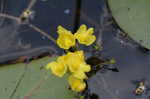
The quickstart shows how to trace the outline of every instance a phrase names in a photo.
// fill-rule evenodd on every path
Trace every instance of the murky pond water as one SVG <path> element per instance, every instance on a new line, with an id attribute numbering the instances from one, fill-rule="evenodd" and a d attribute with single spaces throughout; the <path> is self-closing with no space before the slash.
<path id="1" fill-rule="evenodd" d="M 44 33 L 50 35 L 55 38 L 56 38 L 57 35 L 56 30 L 58 25 L 63 25 L 63 26 L 68 28 L 69 29 L 73 29 L 74 19 L 74 15 L 75 5 L 73 1 L 69 1 L 50 0 L 45 1 L 39 0 L 21 0 L 23 1 L 17 0 L 13 1 L 7 0 L 0 0 L 0 4 L 1 12 L 4 13 L 0 16 L 4 16 L 3 14 L 7 14 L 7 16 L 5 15 L 7 17 L 1 17 L 0 22 L 0 47 L 1 45 L 0 52 L 0 63 L 9 60 L 15 59 L 21 56 L 30 56 L 30 57 L 39 55 L 46 52 L 54 52 L 59 49 L 58 48 L 54 43 L 41 33 L 42 32 L 46 32 Z M 29 19 L 24 22 L 20 23 L 17 22 L 22 13 L 27 9 L 31 10 L 33 14 L 31 15 Z M 66 15 L 65 11 L 67 9 L 71 12 L 67 14 Z"/>
<path id="2" fill-rule="evenodd" d="M 128 37 L 124 37 L 120 35 L 121 33 L 120 29 L 117 27 L 115 22 L 107 26 L 103 26 L 113 20 L 109 17 L 110 12 L 106 13 L 108 12 L 104 12 L 108 10 L 104 10 L 106 5 L 105 4 L 104 0 L 96 0 L 94 3 L 92 1 L 84 1 L 87 2 L 84 6 L 89 6 L 93 3 L 93 5 L 95 5 L 92 10 L 91 8 L 83 8 L 83 11 L 86 11 L 87 14 L 91 15 L 91 18 L 95 19 L 95 21 L 101 23 L 100 25 L 102 25 L 99 31 L 102 31 L 102 39 L 103 49 L 101 53 L 101 57 L 106 58 L 115 58 L 117 62 L 115 65 L 119 70 L 119 72 L 105 71 L 107 72 L 102 73 L 101 70 L 97 72 L 95 76 L 91 77 L 88 82 L 91 95 L 93 93 L 98 95 L 100 99 L 149 99 L 150 97 L 149 87 L 150 83 L 150 70 L 149 72 L 150 66 L 150 53 L 147 51 L 139 47 L 139 45 L 137 44 L 129 38 Z M 134 91 L 136 90 L 137 84 L 132 82 L 137 81 L 143 81 L 143 79 L 144 79 L 146 90 L 143 94 L 139 96 L 135 95 Z M 99 14 L 94 15 L 94 11 L 97 12 L 93 9 L 97 9 L 99 10 L 97 11 L 103 11 Z M 108 17 L 104 18 L 104 14 L 109 16 Z M 97 15 L 98 16 L 99 16 L 99 21 L 98 19 Z M 101 18 L 104 20 L 100 20 Z M 89 11 L 90 13 L 87 12 Z"/>

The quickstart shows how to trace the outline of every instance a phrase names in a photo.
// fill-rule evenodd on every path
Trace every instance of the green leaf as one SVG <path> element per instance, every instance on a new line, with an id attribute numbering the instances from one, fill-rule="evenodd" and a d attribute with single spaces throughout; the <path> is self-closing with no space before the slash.
<path id="1" fill-rule="evenodd" d="M 120 27 L 132 38 L 137 42 L 141 44 L 143 46 L 149 49 L 150 49 L 150 17 L 150 0 L 108 0 L 109 6 L 111 10 L 113 16 Z"/>
<path id="2" fill-rule="evenodd" d="M 51 72 L 46 70 L 45 70 L 44 66 L 49 62 L 53 60 L 55 60 L 55 58 L 49 58 L 48 57 L 34 61 L 29 64 L 25 64 L 21 63 L 22 64 L 17 64 L 1 66 L 0 69 L 0 99 L 75 99 L 74 95 L 75 95 L 72 91 L 68 90 L 67 75 L 65 77 L 61 78 L 51 75 Z"/>

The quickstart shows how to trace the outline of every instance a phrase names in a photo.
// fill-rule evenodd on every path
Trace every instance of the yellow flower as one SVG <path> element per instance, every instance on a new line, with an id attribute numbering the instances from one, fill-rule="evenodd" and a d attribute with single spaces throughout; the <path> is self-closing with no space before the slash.
<path id="1" fill-rule="evenodd" d="M 84 52 L 82 51 L 78 51 L 74 52 L 70 52 L 65 56 L 67 57 L 66 60 L 66 64 L 68 65 L 69 69 L 71 72 L 75 72 L 79 70 L 80 70 L 84 72 L 89 72 L 90 70 L 90 65 L 88 65 L 85 63 Z"/>
<path id="2" fill-rule="evenodd" d="M 57 44 L 58 44 L 60 48 L 67 49 L 68 49 L 73 46 L 75 46 L 75 39 L 73 34 L 72 33 L 61 26 L 58 26 L 57 30 L 58 29 L 57 31 L 59 35 L 58 39 L 57 40 Z"/>
<path id="3" fill-rule="evenodd" d="M 60 55 L 57 59 L 57 62 L 62 63 L 60 64 L 66 65 L 66 62 L 67 56 L 65 55 L 61 56 Z"/>
<path id="4" fill-rule="evenodd" d="M 79 68 L 81 63 L 85 62 L 84 61 L 84 55 L 83 51 L 77 51 L 75 52 L 70 52 L 66 55 L 67 59 L 66 62 L 68 66 L 70 71 L 72 72 L 76 72 Z"/>
<path id="5" fill-rule="evenodd" d="M 73 91 L 80 92 L 84 91 L 84 90 L 86 87 L 86 83 L 82 80 L 78 79 L 75 77 L 71 75 L 70 77 L 69 75 L 68 81 L 70 86 Z"/>
<path id="6" fill-rule="evenodd" d="M 85 72 L 89 72 L 91 70 L 91 66 L 85 63 L 85 62 L 81 64 L 80 63 L 80 67 L 79 70 Z"/>
<path id="7" fill-rule="evenodd" d="M 67 71 L 67 67 L 64 60 L 65 56 L 62 56 L 58 57 L 58 58 L 56 62 L 49 62 L 51 63 L 47 64 L 46 69 L 51 69 L 52 73 L 57 76 L 60 77 L 62 77 Z"/>
<path id="8" fill-rule="evenodd" d="M 86 25 L 81 25 L 77 32 L 74 34 L 75 38 L 80 42 L 78 43 L 84 44 L 88 46 L 92 44 L 96 39 L 97 38 L 93 35 L 92 35 L 94 32 L 94 28 L 91 28 L 87 29 Z"/>
<path id="9" fill-rule="evenodd" d="M 74 76 L 79 79 L 87 79 L 87 77 L 85 73 L 85 72 L 89 72 L 91 69 L 90 65 L 86 64 L 85 61 L 84 56 L 84 52 L 82 51 L 78 51 L 74 52 L 69 52 L 66 56 L 66 63 L 71 73 L 72 71 L 73 75 Z"/>
<path id="10" fill-rule="evenodd" d="M 73 74 L 76 78 L 81 79 L 87 79 L 87 77 L 85 73 L 85 72 L 89 72 L 91 69 L 90 65 L 88 65 L 85 63 L 81 63 L 79 66 L 77 71 L 73 72 Z"/>
<path id="11" fill-rule="evenodd" d="M 82 71 L 77 71 L 72 74 L 72 75 L 77 78 L 81 80 L 86 79 L 88 78 L 84 72 Z"/>

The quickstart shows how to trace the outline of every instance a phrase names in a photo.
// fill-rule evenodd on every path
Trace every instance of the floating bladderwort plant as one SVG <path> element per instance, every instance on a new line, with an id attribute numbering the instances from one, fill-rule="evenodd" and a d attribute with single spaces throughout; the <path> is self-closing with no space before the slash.
<path id="1" fill-rule="evenodd" d="M 86 63 L 85 59 L 85 55 L 83 50 L 80 50 L 76 48 L 74 51 L 70 51 L 69 49 L 74 47 L 75 48 L 77 44 L 77 41 L 79 44 L 83 44 L 87 46 L 93 44 L 96 39 L 97 38 L 93 35 L 94 31 L 94 28 L 91 28 L 87 29 L 86 25 L 81 25 L 77 31 L 77 32 L 73 34 L 71 31 L 69 31 L 61 26 L 58 26 L 57 30 L 58 36 L 57 41 L 56 41 L 58 46 L 63 49 L 68 50 L 65 52 L 67 53 L 63 55 L 58 57 L 56 61 L 53 61 L 47 64 L 46 67 L 47 70 L 51 70 L 53 74 L 59 77 L 63 77 L 65 73 L 69 73 L 69 75 L 68 79 L 69 85 L 72 90 L 77 92 L 81 92 L 85 90 L 86 86 L 85 80 L 89 79 L 88 78 L 86 74 L 87 73 L 91 71 L 91 67 L 90 65 Z"/>
<path id="2" fill-rule="evenodd" d="M 59 47 L 64 49 L 68 49 L 76 45 L 76 38 L 80 44 L 83 44 L 88 46 L 92 44 L 96 39 L 97 38 L 93 35 L 92 35 L 94 32 L 94 28 L 91 28 L 87 29 L 86 25 L 81 25 L 75 34 L 71 33 L 73 32 L 67 30 L 61 26 L 58 26 L 58 31 L 57 31 L 59 35 L 58 40 L 57 38 L 57 43 Z"/>

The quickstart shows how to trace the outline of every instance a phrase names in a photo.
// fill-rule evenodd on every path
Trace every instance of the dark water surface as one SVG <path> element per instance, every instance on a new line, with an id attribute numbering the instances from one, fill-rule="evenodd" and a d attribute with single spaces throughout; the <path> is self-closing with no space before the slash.
<path id="1" fill-rule="evenodd" d="M 36 1 L 33 5 L 30 10 L 34 13 L 32 15 L 26 23 L 24 24 L 20 24 L 16 22 L 17 21 L 12 19 L 1 17 L 0 22 L 0 63 L 2 63 L 9 60 L 13 60 L 21 56 L 27 56 L 31 57 L 40 55 L 40 54 L 48 52 L 54 52 L 59 49 L 58 48 L 54 43 L 41 34 L 30 27 L 28 26 L 31 24 L 39 28 L 53 37 L 56 38 L 57 36 L 56 30 L 58 25 L 61 25 L 68 28 L 68 29 L 73 30 L 74 20 L 75 1 L 65 0 L 37 0 L 0 0 L 0 11 L 3 13 L 17 17 L 19 17 L 24 10 L 29 6 L 31 1 Z"/>
<path id="2" fill-rule="evenodd" d="M 111 24 L 105 26 L 105 24 L 110 23 L 111 19 L 110 11 L 107 11 L 106 2 L 103 0 L 97 0 L 93 1 L 87 0 L 83 0 L 83 12 L 87 14 L 92 20 L 100 24 L 99 30 L 98 33 L 102 33 L 98 36 L 98 40 L 97 43 L 99 44 L 101 40 L 99 36 L 102 36 L 103 51 L 99 53 L 101 53 L 101 57 L 106 58 L 115 58 L 117 62 L 115 65 L 119 70 L 119 72 L 117 72 L 107 71 L 102 73 L 101 70 L 97 72 L 95 76 L 91 77 L 88 82 L 89 86 L 90 93 L 93 94 L 97 94 L 99 98 L 100 99 L 150 99 L 149 84 L 150 86 L 150 53 L 142 48 L 140 48 L 138 44 L 137 44 L 129 38 L 127 37 L 121 36 L 121 32 L 114 22 Z M 138 85 L 132 82 L 135 81 L 143 81 L 145 82 L 146 90 L 142 95 L 138 96 L 134 94 L 134 92 L 137 86 Z M 82 18 L 81 23 L 89 23 L 91 22 L 87 20 Z M 93 26 L 92 23 L 91 26 Z"/>

